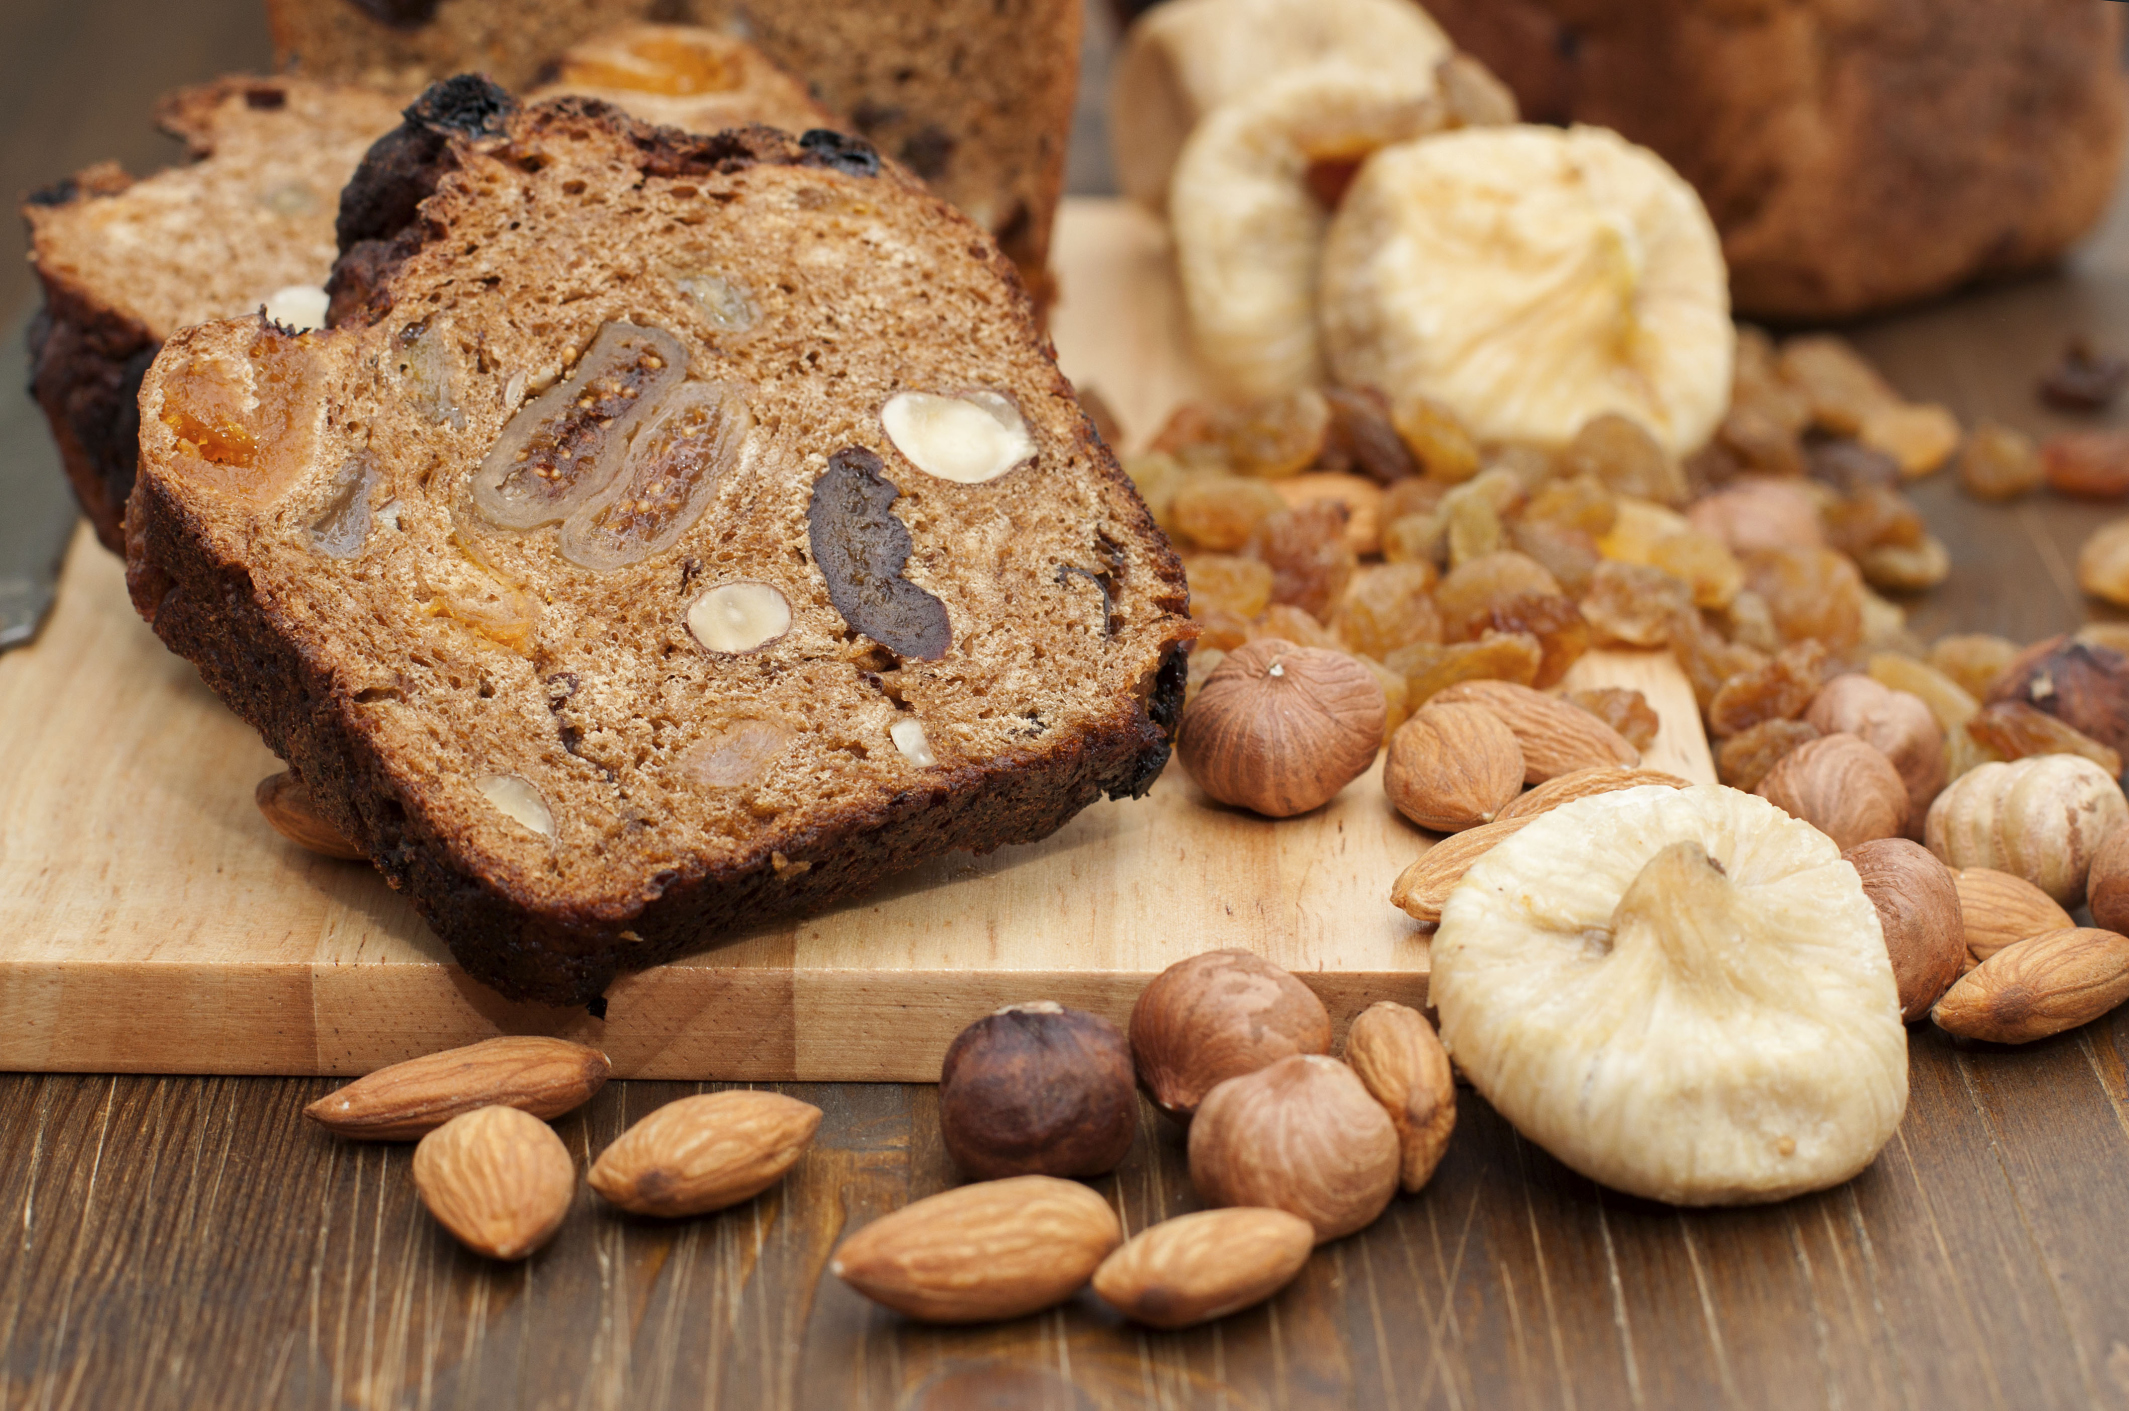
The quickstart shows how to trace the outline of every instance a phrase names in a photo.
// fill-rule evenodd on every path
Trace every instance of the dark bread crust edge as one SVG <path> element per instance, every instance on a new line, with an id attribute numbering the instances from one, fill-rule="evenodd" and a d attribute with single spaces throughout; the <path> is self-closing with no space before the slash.
<path id="1" fill-rule="evenodd" d="M 1182 565 L 1084 412 L 1077 442 L 1134 513 L 1128 530 L 1152 551 L 1153 604 L 1168 615 L 1171 634 L 1138 697 L 1119 696 L 1107 717 L 1075 736 L 1057 732 L 1013 759 L 949 769 L 869 810 L 847 809 L 785 840 L 780 854 L 664 872 L 625 913 L 592 905 L 538 910 L 460 861 L 415 797 L 407 797 L 359 726 L 361 706 L 301 644 L 278 626 L 244 565 L 219 557 L 205 526 L 153 476 L 141 476 L 129 503 L 125 528 L 129 586 L 136 608 L 171 649 L 194 663 L 206 684 L 286 761 L 325 818 L 363 849 L 394 888 L 405 893 L 467 971 L 509 998 L 594 1006 L 616 975 L 668 961 L 774 917 L 821 909 L 912 866 L 955 850 L 983 851 L 1047 837 L 1101 795 L 1142 797 L 1166 765 L 1181 705 L 1192 626 Z M 704 137 L 639 123 L 596 99 L 564 98 L 520 112 L 504 140 L 548 120 L 612 122 L 657 175 L 728 172 L 765 161 L 847 168 L 849 138 L 810 142 L 762 127 Z M 1014 267 L 987 235 L 888 161 L 877 172 L 967 227 L 972 248 L 1016 293 L 1023 336 L 1048 360 L 1058 390 L 1072 394 Z M 430 230 L 431 215 L 418 208 L 401 231 L 356 241 L 335 272 L 363 257 L 361 305 L 376 315 L 389 308 L 391 275 Z M 435 183 L 435 173 L 409 170 L 409 179 Z M 382 244 L 398 257 L 374 257 Z"/>
<path id="2" fill-rule="evenodd" d="M 125 504 L 136 477 L 138 454 L 138 397 L 141 381 L 162 343 L 146 328 L 71 283 L 39 269 L 46 301 L 27 331 L 31 376 L 28 390 L 46 416 L 65 473 L 83 511 L 105 549 L 122 554 Z"/>
<path id="3" fill-rule="evenodd" d="M 217 559 L 183 507 L 153 479 L 144 477 L 128 508 L 128 582 L 137 608 L 168 647 L 193 663 L 210 689 L 258 732 L 304 784 L 322 816 L 363 848 L 393 888 L 403 891 L 468 972 L 510 998 L 566 1005 L 595 1003 L 618 973 L 660 964 L 775 917 L 817 910 L 864 890 L 888 876 L 954 850 L 985 851 L 1047 837 L 1102 794 L 1142 794 L 1165 765 L 1182 692 L 1187 641 L 1169 645 L 1145 705 L 1125 699 L 1086 737 L 1058 739 L 1010 764 L 967 765 L 895 795 L 883 808 L 834 816 L 789 841 L 786 866 L 771 858 L 675 872 L 633 914 L 612 917 L 588 908 L 537 913 L 457 862 L 416 799 L 403 799 L 391 772 L 358 726 L 360 705 L 334 683 L 330 669 L 277 628 L 243 565 Z"/>

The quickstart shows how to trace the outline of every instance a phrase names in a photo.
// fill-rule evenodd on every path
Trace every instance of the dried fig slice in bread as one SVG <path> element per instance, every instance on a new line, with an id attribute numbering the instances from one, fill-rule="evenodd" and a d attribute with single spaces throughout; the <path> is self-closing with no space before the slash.
<path id="1" fill-rule="evenodd" d="M 701 516 L 721 474 L 738 463 L 753 423 L 741 388 L 726 382 L 688 382 L 677 385 L 653 407 L 644 408 L 642 423 L 630 439 L 618 473 L 571 514 L 560 532 L 560 551 L 566 559 L 592 570 L 609 570 L 635 562 L 670 547 Z"/>
<path id="2" fill-rule="evenodd" d="M 573 373 L 515 412 L 473 479 L 473 503 L 483 518 L 502 529 L 528 530 L 564 520 L 579 505 L 598 493 L 618 472 L 631 429 L 655 407 L 662 394 L 686 376 L 688 351 L 666 330 L 613 321 L 602 326 Z"/>

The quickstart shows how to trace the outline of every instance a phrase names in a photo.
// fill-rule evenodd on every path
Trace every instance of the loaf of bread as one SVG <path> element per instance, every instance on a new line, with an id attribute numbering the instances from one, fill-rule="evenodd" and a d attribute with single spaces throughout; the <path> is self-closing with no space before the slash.
<path id="1" fill-rule="evenodd" d="M 1688 0 L 1427 0 L 1426 7 L 1451 36 L 1512 86 L 1527 119 L 1605 125 L 1657 151 L 1699 190 L 1722 235 L 1738 311 L 1779 320 L 1839 319 L 1938 294 L 1974 279 L 2033 269 L 2057 258 L 2103 214 L 2121 165 L 2125 125 L 2121 7 L 2088 0 L 1812 0 L 1771 6 Z"/>
<path id="2" fill-rule="evenodd" d="M 626 21 L 655 17 L 699 24 L 742 36 L 811 85 L 817 98 L 993 233 L 1039 300 L 1046 299 L 1049 233 L 1061 189 L 1077 81 L 1083 0 L 557 0 L 266 0 L 278 56 L 310 76 L 403 85 L 474 69 L 517 91 L 545 81 L 554 56 L 581 39 Z"/>
<path id="3" fill-rule="evenodd" d="M 511 997 L 596 1005 L 611 980 L 782 913 L 832 903 L 928 857 L 1044 837 L 1097 797 L 1143 793 L 1167 760 L 1191 629 L 1181 568 L 1059 373 L 1024 292 L 989 236 L 859 139 L 754 127 L 702 137 L 636 123 L 603 102 L 567 97 L 519 109 L 495 86 L 468 75 L 435 85 L 371 152 L 342 195 L 331 328 L 297 335 L 256 317 L 206 324 L 172 337 L 142 383 L 141 473 L 127 517 L 128 578 L 137 608 L 296 772 L 322 813 L 408 895 L 471 973 Z"/>
<path id="4" fill-rule="evenodd" d="M 160 123 L 188 143 L 193 161 L 136 183 L 112 165 L 95 168 L 32 198 L 27 207 L 34 263 L 46 292 L 45 312 L 33 329 L 33 391 L 47 415 L 78 498 L 105 546 L 121 551 L 123 508 L 135 474 L 138 382 L 158 346 L 180 327 L 258 310 L 298 327 L 323 319 L 325 280 L 336 254 L 333 226 L 340 190 L 372 141 L 396 125 L 413 89 L 397 95 L 358 84 L 234 77 L 177 93 L 160 105 Z M 810 98 L 803 84 L 742 41 L 695 26 L 629 25 L 591 37 L 563 54 L 542 97 L 568 92 L 607 97 L 645 120 L 704 133 L 757 121 L 796 132 L 845 124 Z"/>
<path id="5" fill-rule="evenodd" d="M 284 78 L 231 78 L 175 93 L 159 107 L 159 124 L 188 144 L 194 162 L 136 181 L 110 163 L 95 167 L 31 197 L 25 207 L 33 264 L 43 286 L 46 305 L 31 329 L 32 391 L 49 420 L 67 474 L 88 517 L 107 548 L 120 550 L 123 507 L 134 480 L 138 424 L 135 403 L 141 377 L 162 342 L 181 327 L 254 311 L 285 287 L 322 285 L 335 255 L 334 223 L 339 191 L 373 140 L 396 124 L 400 103 L 383 92 Z"/>

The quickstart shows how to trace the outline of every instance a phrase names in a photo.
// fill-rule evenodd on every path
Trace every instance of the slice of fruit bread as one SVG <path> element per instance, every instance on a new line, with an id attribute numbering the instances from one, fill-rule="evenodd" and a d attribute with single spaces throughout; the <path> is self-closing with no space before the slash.
<path id="1" fill-rule="evenodd" d="M 1098 797 L 1143 794 L 1167 760 L 1192 635 L 1182 569 L 1058 371 L 1012 268 L 988 235 L 858 139 L 753 127 L 705 137 L 640 124 L 597 99 L 561 98 L 521 109 L 488 81 L 467 75 L 432 86 L 370 153 L 342 196 L 330 329 L 293 334 L 259 317 L 197 326 L 168 342 L 141 387 L 141 476 L 127 514 L 128 579 L 141 614 L 292 767 L 319 806 L 414 902 L 470 972 L 509 996 L 597 1006 L 610 980 L 787 911 L 823 906 L 929 857 L 1042 838 Z"/>

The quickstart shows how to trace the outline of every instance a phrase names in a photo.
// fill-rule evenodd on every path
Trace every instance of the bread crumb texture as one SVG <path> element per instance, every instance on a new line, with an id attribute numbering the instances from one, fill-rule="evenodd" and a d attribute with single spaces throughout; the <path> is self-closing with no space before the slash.
<path id="1" fill-rule="evenodd" d="M 142 613 L 301 773 L 325 813 L 404 887 L 472 971 L 508 993 L 583 1003 L 612 977 L 791 906 L 818 905 L 931 855 L 1042 836 L 1100 793 L 1142 792 L 1165 760 L 1188 625 L 1181 568 L 1083 416 L 992 239 L 859 141 L 754 128 L 707 139 L 645 126 L 594 100 L 567 98 L 528 107 L 433 88 L 355 177 L 372 213 L 429 189 L 397 230 L 343 214 L 333 328 L 294 335 L 256 318 L 202 325 L 168 342 L 141 390 L 142 478 L 129 519 L 129 575 Z M 976 399 L 990 418 L 1018 418 L 1034 454 L 972 484 L 925 473 L 882 427 L 882 406 L 907 392 Z M 723 611 L 739 583 L 760 630 L 690 631 Z"/>

